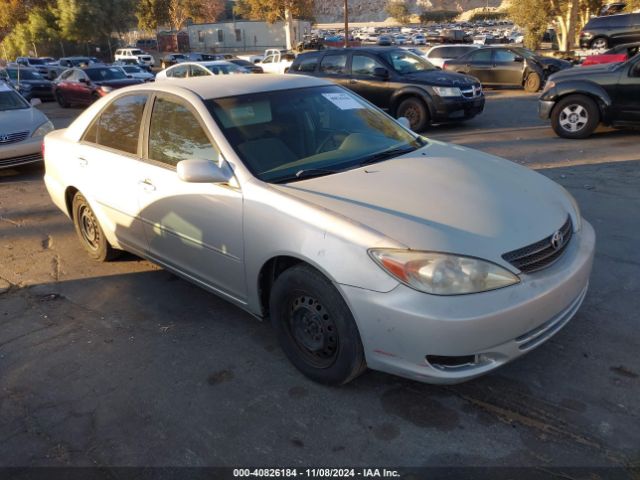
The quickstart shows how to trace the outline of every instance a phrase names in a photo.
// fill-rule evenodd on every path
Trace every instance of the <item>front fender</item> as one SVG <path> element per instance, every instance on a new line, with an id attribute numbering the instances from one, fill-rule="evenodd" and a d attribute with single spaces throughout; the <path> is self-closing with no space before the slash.
<path id="1" fill-rule="evenodd" d="M 414 96 L 420 98 L 426 105 L 432 117 L 434 113 L 433 98 L 426 90 L 415 86 L 407 86 L 397 90 L 391 95 L 389 112 L 394 116 L 395 116 L 397 108 L 404 97 Z"/>
<path id="2" fill-rule="evenodd" d="M 609 110 L 612 106 L 612 102 L 611 98 L 604 88 L 597 84 L 586 80 L 573 80 L 557 84 L 552 88 L 547 91 L 543 92 L 539 98 L 540 102 L 551 102 L 556 103 L 561 99 L 569 95 L 576 94 L 586 95 L 595 100 L 599 107 L 602 118 L 606 120 L 608 117 Z"/>

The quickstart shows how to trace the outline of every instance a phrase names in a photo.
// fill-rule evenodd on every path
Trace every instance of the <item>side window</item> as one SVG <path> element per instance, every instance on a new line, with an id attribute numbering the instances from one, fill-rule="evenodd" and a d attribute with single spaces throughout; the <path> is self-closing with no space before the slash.
<path id="1" fill-rule="evenodd" d="M 63 80 L 68 80 L 72 75 L 74 73 L 73 70 L 67 70 L 62 73 L 61 78 Z"/>
<path id="2" fill-rule="evenodd" d="M 166 72 L 168 77 L 179 78 L 183 78 L 187 77 L 188 70 L 188 66 L 181 65 L 173 68 Z"/>
<path id="3" fill-rule="evenodd" d="M 137 154 L 139 132 L 145 106 L 147 99 L 147 95 L 129 95 L 115 100 L 105 108 L 84 135 L 83 141 L 89 142 L 132 154 Z"/>
<path id="4" fill-rule="evenodd" d="M 354 54 L 352 58 L 352 63 L 351 67 L 353 75 L 370 76 L 374 76 L 374 68 L 383 68 L 385 67 L 373 58 L 368 56 L 358 54 Z"/>
<path id="5" fill-rule="evenodd" d="M 306 54 L 300 61 L 296 66 L 296 71 L 305 72 L 314 72 L 318 64 L 318 60 L 319 56 L 318 54 Z"/>
<path id="6" fill-rule="evenodd" d="M 204 159 L 213 161 L 219 158 L 218 150 L 213 146 L 196 117 L 186 106 L 164 98 L 159 98 L 155 101 L 150 122 L 148 148 L 148 155 L 150 159 L 175 167 L 179 161 L 190 159 Z"/>
<path id="7" fill-rule="evenodd" d="M 481 49 L 477 51 L 472 53 L 469 57 L 471 61 L 476 62 L 490 62 L 491 60 L 492 50 L 490 49 Z"/>
<path id="8" fill-rule="evenodd" d="M 340 54 L 338 55 L 325 55 L 320 64 L 320 72 L 328 74 L 345 74 L 346 70 L 347 54 Z"/>
<path id="9" fill-rule="evenodd" d="M 436 48 L 429 53 L 427 57 L 430 58 L 444 58 L 442 54 L 446 51 L 445 50 L 444 48 Z"/>
<path id="10" fill-rule="evenodd" d="M 190 65 L 190 71 L 189 76 L 191 77 L 206 76 L 209 74 L 205 69 L 201 67 L 196 65 L 192 65 L 191 67 Z"/>
<path id="11" fill-rule="evenodd" d="M 516 56 L 513 52 L 506 50 L 496 49 L 494 53 L 494 61 L 497 62 L 514 62 L 516 57 Z"/>
<path id="12" fill-rule="evenodd" d="M 273 63 L 275 57 L 273 55 L 269 55 L 263 59 L 262 61 L 263 65 L 265 63 Z"/>

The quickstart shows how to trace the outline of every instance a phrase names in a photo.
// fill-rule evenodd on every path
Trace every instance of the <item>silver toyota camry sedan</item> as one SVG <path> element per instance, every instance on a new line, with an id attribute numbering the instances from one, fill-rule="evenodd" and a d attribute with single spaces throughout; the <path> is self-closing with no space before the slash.
<path id="1" fill-rule="evenodd" d="M 348 90 L 323 80 L 300 76 L 261 76 L 245 75 L 144 84 L 115 91 L 92 105 L 69 128 L 49 133 L 45 139 L 46 186 L 54 203 L 73 221 L 80 241 L 91 258 L 105 262 L 122 249 L 146 258 L 224 298 L 260 318 L 271 321 L 287 358 L 305 375 L 325 384 L 343 384 L 369 368 L 431 383 L 454 383 L 480 376 L 536 348 L 558 332 L 575 314 L 586 295 L 596 238 L 571 195 L 558 184 L 522 166 L 483 153 L 423 138 Z"/>

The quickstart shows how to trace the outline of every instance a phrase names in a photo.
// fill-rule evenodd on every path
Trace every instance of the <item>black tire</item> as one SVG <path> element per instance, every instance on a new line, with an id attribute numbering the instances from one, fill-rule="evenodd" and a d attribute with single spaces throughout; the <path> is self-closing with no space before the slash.
<path id="1" fill-rule="evenodd" d="M 527 76 L 525 80 L 524 87 L 525 91 L 533 93 L 537 92 L 541 88 L 542 80 L 539 74 L 535 72 L 530 72 Z"/>
<path id="2" fill-rule="evenodd" d="M 101 96 L 96 92 L 93 92 L 91 96 L 91 103 L 95 103 L 96 101 L 100 100 Z"/>
<path id="3" fill-rule="evenodd" d="M 294 366 L 305 375 L 316 382 L 329 385 L 339 385 L 347 383 L 366 370 L 363 347 L 355 321 L 343 298 L 329 280 L 316 270 L 306 265 L 296 265 L 283 272 L 277 279 L 270 294 L 270 312 L 271 320 L 281 347 Z"/>
<path id="4" fill-rule="evenodd" d="M 606 49 L 609 47 L 609 43 L 607 38 L 603 37 L 597 37 L 592 40 L 591 45 L 590 45 L 592 49 Z"/>
<path id="5" fill-rule="evenodd" d="M 61 108 L 69 108 L 70 104 L 66 101 L 63 95 L 60 91 L 56 91 L 55 94 L 55 98 Z"/>
<path id="6" fill-rule="evenodd" d="M 600 114 L 599 109 L 595 101 L 588 97 L 583 95 L 571 95 L 562 99 L 556 104 L 551 113 L 551 119 L 552 127 L 556 134 L 561 137 L 571 139 L 584 139 L 591 135 L 598 125 L 600 121 Z"/>
<path id="7" fill-rule="evenodd" d="M 73 198 L 72 207 L 73 219 L 76 232 L 82 245 L 90 257 L 101 262 L 105 262 L 113 259 L 117 257 L 119 252 L 111 247 L 106 238 L 91 208 L 86 199 L 81 193 L 77 192 Z"/>
<path id="8" fill-rule="evenodd" d="M 422 100 L 416 97 L 409 97 L 402 101 L 399 105 L 396 112 L 396 118 L 405 117 L 409 120 L 411 130 L 415 132 L 420 132 L 424 130 L 429 123 L 429 112 L 427 107 Z"/>

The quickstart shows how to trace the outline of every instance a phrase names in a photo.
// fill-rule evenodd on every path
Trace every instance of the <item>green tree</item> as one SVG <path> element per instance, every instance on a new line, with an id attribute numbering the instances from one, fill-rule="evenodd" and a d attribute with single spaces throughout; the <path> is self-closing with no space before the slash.
<path id="1" fill-rule="evenodd" d="M 74 41 L 90 41 L 110 37 L 112 33 L 124 33 L 135 24 L 135 0 L 57 0 L 58 21 L 63 38 Z"/>
<path id="2" fill-rule="evenodd" d="M 385 10 L 387 14 L 401 24 L 405 24 L 409 23 L 410 18 L 411 14 L 405 0 L 389 0 L 385 6 Z"/>
<path id="3" fill-rule="evenodd" d="M 22 55 L 29 54 L 29 52 L 37 53 L 41 55 L 51 50 L 51 46 L 58 43 L 60 39 L 60 32 L 57 25 L 57 19 L 52 9 L 45 7 L 39 7 L 30 11 L 24 20 L 16 24 L 8 35 L 3 40 L 0 52 L 5 53 L 10 59 Z"/>
<path id="4" fill-rule="evenodd" d="M 294 41 L 293 28 L 293 19 L 313 19 L 314 0 L 237 0 L 234 11 L 237 15 L 254 20 L 265 20 L 270 23 L 279 21 L 283 21 L 285 30 L 287 48 L 292 50 Z"/>
<path id="5" fill-rule="evenodd" d="M 168 0 L 139 0 L 136 10 L 136 16 L 138 20 L 138 28 L 147 31 L 156 31 L 159 26 L 167 24 L 169 19 L 168 10 Z"/>
<path id="6" fill-rule="evenodd" d="M 627 4 L 625 10 L 628 12 L 632 12 L 638 10 L 640 10 L 640 0 L 627 0 Z"/>

